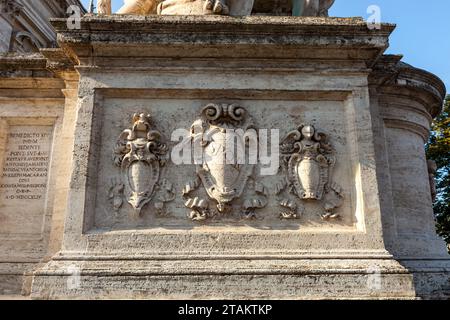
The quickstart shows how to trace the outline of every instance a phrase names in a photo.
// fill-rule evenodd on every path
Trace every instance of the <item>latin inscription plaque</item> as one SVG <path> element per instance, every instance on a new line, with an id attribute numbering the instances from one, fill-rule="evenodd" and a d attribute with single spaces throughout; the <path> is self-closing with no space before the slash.
<path id="1" fill-rule="evenodd" d="M 5 149 L 0 182 L 0 233 L 12 233 L 16 234 L 21 233 L 30 233 L 35 234 L 41 232 L 43 217 L 45 210 L 49 165 L 51 153 L 51 146 L 53 127 L 48 125 L 34 126 L 15 125 L 8 128 L 7 135 L 7 145 Z"/>

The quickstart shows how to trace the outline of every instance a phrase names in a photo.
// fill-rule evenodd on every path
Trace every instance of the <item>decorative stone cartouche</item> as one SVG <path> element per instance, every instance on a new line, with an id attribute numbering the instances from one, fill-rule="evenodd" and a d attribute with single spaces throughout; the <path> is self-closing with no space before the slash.
<path id="1" fill-rule="evenodd" d="M 116 166 L 121 167 L 121 179 L 112 184 L 109 197 L 113 202 L 113 206 L 116 213 L 120 208 L 123 203 L 119 200 L 120 192 L 124 192 L 127 201 L 132 207 L 134 212 L 133 217 L 138 218 L 143 207 L 154 198 L 156 189 L 163 193 L 155 204 L 155 208 L 160 215 L 163 211 L 165 202 L 172 201 L 175 197 L 173 190 L 172 184 L 166 180 L 160 181 L 160 173 L 161 169 L 165 164 L 165 156 L 168 150 L 167 145 L 162 142 L 162 137 L 159 131 L 152 129 L 151 122 L 151 115 L 143 113 L 135 113 L 133 117 L 131 129 L 126 129 L 120 134 L 113 152 L 113 160 Z"/>
<path id="2" fill-rule="evenodd" d="M 332 172 L 336 161 L 333 148 L 328 141 L 328 136 L 324 133 L 317 130 L 311 125 L 301 125 L 296 130 L 290 131 L 281 143 L 281 151 L 284 155 L 284 168 L 286 177 L 277 187 L 277 195 L 281 195 L 287 188 L 297 199 L 304 202 L 311 201 L 321 201 L 324 211 L 319 215 L 324 219 L 330 219 L 337 218 L 338 214 L 334 213 L 334 209 L 342 205 L 342 201 L 343 197 L 341 187 L 332 181 Z M 303 205 L 299 207 L 296 200 L 286 198 L 280 200 L 280 205 L 285 209 L 280 213 L 280 217 L 284 219 L 293 219 L 297 218 L 302 214 L 304 209 Z"/>

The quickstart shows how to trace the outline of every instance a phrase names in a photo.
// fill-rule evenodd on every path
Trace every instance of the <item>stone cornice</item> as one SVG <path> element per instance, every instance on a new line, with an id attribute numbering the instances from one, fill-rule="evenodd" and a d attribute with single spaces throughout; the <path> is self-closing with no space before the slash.
<path id="1" fill-rule="evenodd" d="M 30 54 L 25 54 L 9 53 L 7 54 L 0 54 L 0 71 L 12 71 L 19 70 L 17 71 L 32 70 L 46 70 L 46 61 L 45 57 L 38 53 Z"/>
<path id="2" fill-rule="evenodd" d="M 280 31 L 280 32 L 303 33 L 307 30 L 312 34 L 321 35 L 344 35 L 350 38 L 353 34 L 376 35 L 382 35 L 386 36 L 390 35 L 395 28 L 395 24 L 383 23 L 380 29 L 371 30 L 367 28 L 367 23 L 362 18 L 308 17 L 274 16 L 257 16 L 233 17 L 218 15 L 189 16 L 175 15 L 150 15 L 146 16 L 138 15 L 120 15 L 104 16 L 100 17 L 92 14 L 87 14 L 82 19 L 81 30 L 105 31 L 105 25 L 108 25 L 108 30 L 120 31 L 125 29 L 130 30 L 149 31 L 164 28 L 170 28 L 166 31 L 169 32 L 173 29 L 177 29 L 183 32 L 189 32 L 189 29 L 199 32 L 207 32 L 202 26 L 209 25 L 210 31 L 219 30 L 223 32 L 236 32 L 236 26 L 241 26 L 237 33 L 251 32 L 259 29 L 264 34 Z M 65 20 L 56 18 L 51 20 L 56 30 L 59 32 L 68 30 Z M 351 30 L 352 34 L 348 34 Z"/>
<path id="3" fill-rule="evenodd" d="M 41 54 L 45 57 L 47 62 L 46 67 L 48 70 L 52 72 L 59 77 L 66 80 L 78 80 L 78 75 L 74 67 L 74 62 L 66 55 L 62 49 L 58 48 L 47 48 L 45 49 L 41 49 Z"/>
<path id="4" fill-rule="evenodd" d="M 117 15 L 101 17 L 87 15 L 82 18 L 81 29 L 69 29 L 65 19 L 55 19 L 51 21 L 57 32 L 59 45 L 83 62 L 83 58 L 90 62 L 92 55 L 100 56 L 106 51 L 108 56 L 121 57 L 131 56 L 138 57 L 177 57 L 181 54 L 188 58 L 215 58 L 226 57 L 236 59 L 248 57 L 256 58 L 310 59 L 360 61 L 371 67 L 388 46 L 388 38 L 395 26 L 391 24 L 383 24 L 380 30 L 369 30 L 365 22 L 359 18 L 329 18 L 254 16 L 240 18 L 223 16 L 121 16 Z M 185 45 L 190 45 L 190 50 L 182 50 Z M 248 48 L 252 48 L 250 55 Z"/>
<path id="5" fill-rule="evenodd" d="M 414 67 L 403 63 L 398 66 L 399 70 L 398 76 L 397 83 L 401 85 L 406 85 L 427 91 L 432 94 L 437 96 L 438 100 L 444 100 L 446 93 L 446 89 L 445 85 L 441 79 L 435 75 L 425 70 Z"/>
<path id="6" fill-rule="evenodd" d="M 47 68 L 52 71 L 65 71 L 74 70 L 74 62 L 68 58 L 66 54 L 64 53 L 62 49 L 58 48 L 47 48 L 41 49 L 41 53 L 47 60 Z"/>
<path id="7" fill-rule="evenodd" d="M 74 64 L 61 49 L 56 48 L 41 49 L 41 53 L 23 54 L 14 53 L 0 54 L 0 78 L 17 78 L 32 77 L 55 78 L 55 76 L 68 80 L 74 79 L 78 80 L 78 75 L 74 68 Z"/>
<path id="8" fill-rule="evenodd" d="M 64 88 L 64 82 L 47 69 L 47 61 L 44 56 L 38 53 L 30 54 L 24 54 L 10 53 L 8 54 L 0 54 L 0 92 L 2 97 L 11 98 L 55 98 L 59 99 L 63 97 L 61 90 Z"/>
<path id="9" fill-rule="evenodd" d="M 442 80 L 435 75 L 422 69 L 416 68 L 400 61 L 402 57 L 394 55 L 386 55 L 381 57 L 375 66 L 373 71 L 370 76 L 370 84 L 378 87 L 378 92 L 382 94 L 407 97 L 418 101 L 425 105 L 430 115 L 434 118 L 441 112 L 446 93 L 446 89 Z"/>

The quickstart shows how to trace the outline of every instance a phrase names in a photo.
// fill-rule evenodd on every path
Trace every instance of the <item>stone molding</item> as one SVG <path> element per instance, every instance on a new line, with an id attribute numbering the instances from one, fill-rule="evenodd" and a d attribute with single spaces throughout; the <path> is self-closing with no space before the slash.
<path id="1" fill-rule="evenodd" d="M 408 100 L 416 100 L 425 107 L 432 118 L 436 117 L 442 111 L 442 104 L 446 94 L 445 84 L 436 76 L 429 72 L 409 65 L 401 62 L 401 56 L 389 55 L 383 55 L 378 61 L 369 77 L 371 85 L 376 86 L 378 92 L 382 95 L 402 97 Z"/>

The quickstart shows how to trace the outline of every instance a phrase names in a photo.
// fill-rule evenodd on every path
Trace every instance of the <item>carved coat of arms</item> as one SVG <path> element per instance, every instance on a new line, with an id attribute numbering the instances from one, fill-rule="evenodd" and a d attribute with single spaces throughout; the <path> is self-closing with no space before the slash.
<path id="1" fill-rule="evenodd" d="M 228 213 L 233 202 L 238 199 L 242 200 L 242 195 L 251 182 L 255 196 L 244 198 L 241 208 L 241 213 L 244 218 L 254 217 L 254 210 L 266 206 L 267 202 L 267 194 L 265 188 L 253 178 L 255 164 L 246 163 L 245 159 L 238 160 L 246 153 L 246 144 L 245 134 L 237 134 L 235 129 L 240 129 L 241 133 L 245 132 L 253 127 L 245 109 L 236 104 L 210 104 L 202 109 L 202 118 L 193 124 L 191 130 L 192 141 L 194 145 L 200 145 L 201 151 L 201 159 L 196 171 L 197 175 L 196 179 L 186 184 L 183 191 L 186 200 L 185 205 L 192 210 L 189 216 L 192 220 L 201 221 L 222 214 Z M 192 193 L 202 185 L 209 199 L 198 197 L 192 197 Z M 210 208 L 210 199 L 216 202 L 216 212 Z"/>
<path id="2" fill-rule="evenodd" d="M 161 169 L 165 164 L 165 156 L 167 152 L 167 145 L 162 142 L 161 135 L 159 131 L 152 129 L 151 122 L 151 116 L 143 113 L 133 115 L 131 129 L 126 129 L 120 134 L 113 152 L 113 160 L 116 166 L 121 167 L 121 178 L 119 182 L 116 180 L 110 190 L 110 197 L 113 201 L 114 210 L 118 211 L 122 205 L 121 196 L 123 192 L 127 201 L 132 206 L 135 218 L 139 217 L 141 211 L 144 206 L 153 199 L 156 189 L 163 191 L 155 205 L 155 209 L 161 214 L 165 203 L 175 198 L 172 185 L 169 181 L 165 180 L 160 181 L 160 173 Z"/>
<path id="3" fill-rule="evenodd" d="M 324 133 L 317 130 L 311 125 L 301 125 L 299 128 L 288 133 L 281 144 L 281 151 L 284 155 L 286 177 L 284 181 L 277 186 L 277 194 L 281 195 L 286 188 L 300 200 L 305 201 L 320 201 L 323 205 L 324 211 L 319 215 L 324 219 L 331 219 L 339 217 L 334 212 L 335 209 L 341 206 L 343 197 L 341 187 L 332 181 L 332 172 L 336 161 L 333 148 L 328 141 L 328 136 Z M 303 207 L 299 208 L 296 201 L 285 198 L 281 200 L 280 205 L 285 209 L 280 213 L 281 218 L 288 219 L 292 219 L 297 218 L 303 212 Z"/>

